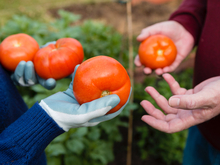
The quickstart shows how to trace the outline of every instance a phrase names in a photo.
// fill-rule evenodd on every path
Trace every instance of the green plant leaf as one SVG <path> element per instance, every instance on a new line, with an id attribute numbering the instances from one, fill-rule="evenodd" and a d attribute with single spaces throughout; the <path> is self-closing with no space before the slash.
<path id="1" fill-rule="evenodd" d="M 84 165 L 82 161 L 79 156 L 77 156 L 72 154 L 70 155 L 66 155 L 64 159 L 65 165 L 75 165 L 73 164 L 78 165 Z"/>
<path id="2" fill-rule="evenodd" d="M 66 143 L 67 148 L 72 152 L 78 154 L 76 155 L 80 155 L 82 152 L 85 146 L 84 146 L 83 142 L 79 139 L 70 139 L 72 140 L 68 140 Z"/>
<path id="3" fill-rule="evenodd" d="M 88 132 L 88 128 L 86 127 L 81 127 L 77 129 L 74 134 L 71 135 L 71 138 L 81 138 L 87 134 Z"/>
<path id="4" fill-rule="evenodd" d="M 68 137 L 68 134 L 66 132 L 56 137 L 53 141 L 55 143 L 61 143 L 66 141 Z"/>
<path id="5" fill-rule="evenodd" d="M 49 156 L 58 156 L 64 154 L 66 154 L 66 150 L 63 144 L 61 143 L 51 143 L 46 149 L 47 152 Z"/>
<path id="6" fill-rule="evenodd" d="M 48 157 L 47 155 L 47 165 L 62 165 L 60 157 Z"/>
<path id="7" fill-rule="evenodd" d="M 93 127 L 89 130 L 91 131 L 88 133 L 88 138 L 94 141 L 94 140 L 98 140 L 100 138 L 101 134 L 101 130 L 97 127 Z"/>

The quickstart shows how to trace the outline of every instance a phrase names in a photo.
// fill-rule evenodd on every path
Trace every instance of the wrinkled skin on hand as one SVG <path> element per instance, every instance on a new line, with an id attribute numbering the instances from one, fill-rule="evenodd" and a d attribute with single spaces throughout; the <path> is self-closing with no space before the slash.
<path id="1" fill-rule="evenodd" d="M 155 108 L 149 101 L 143 100 L 141 103 L 142 106 L 149 115 L 142 116 L 142 120 L 151 126 L 161 131 L 168 133 L 172 133 L 181 131 L 187 129 L 192 126 L 202 123 L 220 114 L 220 76 L 211 78 L 197 85 L 195 88 L 188 90 L 180 87 L 178 83 L 170 74 L 166 73 L 167 74 L 163 74 L 163 77 L 169 85 L 172 92 L 174 96 L 173 96 L 168 100 L 163 96 L 158 93 L 153 87 L 148 87 L 144 90 L 150 94 L 153 99 L 155 100 L 158 105 L 165 113 L 165 114 L 160 110 Z"/>

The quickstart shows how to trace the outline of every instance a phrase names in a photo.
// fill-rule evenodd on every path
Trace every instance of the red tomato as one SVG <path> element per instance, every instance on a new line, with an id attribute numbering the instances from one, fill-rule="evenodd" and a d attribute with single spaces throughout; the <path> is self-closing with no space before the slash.
<path id="1" fill-rule="evenodd" d="M 173 1 L 171 0 L 145 0 L 153 4 L 161 4 L 166 3 L 170 1 Z"/>
<path id="2" fill-rule="evenodd" d="M 40 49 L 36 54 L 33 60 L 36 72 L 40 77 L 45 79 L 52 78 L 56 79 L 56 80 L 67 77 L 68 76 L 73 73 L 75 66 L 83 61 L 84 55 L 83 48 L 81 44 L 78 40 L 71 38 L 62 38 L 58 40 L 57 39 L 56 44 L 51 44 L 45 47 Z"/>
<path id="3" fill-rule="evenodd" d="M 34 56 L 39 49 L 39 46 L 36 40 L 32 37 L 26 34 L 20 33 L 18 34 L 16 34 L 9 36 L 3 40 L 1 44 L 0 45 L 0 61 L 3 66 L 10 71 L 14 71 L 16 68 L 19 62 L 23 60 L 24 61 L 32 61 Z"/>
<path id="4" fill-rule="evenodd" d="M 131 85 L 129 76 L 128 76 L 127 72 L 123 66 L 116 60 L 110 57 L 106 56 L 96 56 L 85 61 L 79 66 L 75 74 L 73 85 L 73 92 L 75 97 L 79 104 L 82 104 L 102 97 L 107 95 L 116 94 L 120 97 L 120 103 L 114 108 L 107 113 L 108 114 L 116 112 L 118 110 L 125 104 L 129 97 Z"/>
<path id="5" fill-rule="evenodd" d="M 170 65 L 174 62 L 175 59 L 177 54 L 177 50 L 175 45 L 171 39 L 163 35 L 153 35 L 155 36 L 151 36 L 146 39 L 140 44 L 138 52 L 140 60 L 141 63 L 147 67 L 151 68 L 152 69 L 163 68 Z"/>

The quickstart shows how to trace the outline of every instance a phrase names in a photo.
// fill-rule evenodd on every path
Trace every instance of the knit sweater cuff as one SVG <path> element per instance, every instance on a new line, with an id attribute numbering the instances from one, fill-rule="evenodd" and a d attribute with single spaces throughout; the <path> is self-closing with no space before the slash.
<path id="1" fill-rule="evenodd" d="M 35 154 L 41 151 L 43 152 L 44 150 L 51 141 L 56 137 L 64 132 L 54 121 L 51 117 L 49 117 L 47 113 L 40 107 L 38 103 L 37 103 L 31 108 L 17 120 L 13 123 L 13 127 L 9 128 L 11 127 L 9 125 L 8 132 L 15 142 L 17 144 L 23 149 L 27 152 L 31 153 L 35 153 Z"/>

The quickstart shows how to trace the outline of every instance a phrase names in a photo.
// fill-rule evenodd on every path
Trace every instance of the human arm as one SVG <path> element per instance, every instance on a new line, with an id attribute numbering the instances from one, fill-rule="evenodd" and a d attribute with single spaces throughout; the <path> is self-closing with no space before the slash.
<path id="1" fill-rule="evenodd" d="M 175 21 L 179 23 L 193 36 L 195 43 L 196 44 L 197 44 L 201 34 L 205 20 L 206 16 L 207 0 L 184 0 L 178 9 L 173 13 L 171 15 L 169 19 Z"/>
<path id="2" fill-rule="evenodd" d="M 66 131 L 70 128 L 74 128 L 88 126 L 94 126 L 101 122 L 112 119 L 118 115 L 122 110 L 127 103 L 117 112 L 112 114 L 106 115 L 104 114 L 112 108 L 117 105 L 120 100 L 117 95 L 111 95 L 80 106 L 75 100 L 71 90 L 72 83 L 69 88 L 65 92 L 60 92 L 42 100 L 44 103 L 43 108 L 37 103 L 32 107 L 25 113 L 14 122 L 9 125 L 0 135 L 0 164 L 8 162 L 13 162 L 16 164 L 35 164 L 39 157 L 43 152 L 46 146 L 56 137 Z M 59 118 L 54 117 L 54 112 L 55 113 L 59 114 Z M 49 111 L 45 106 L 45 103 L 49 107 Z M 68 122 L 67 119 L 71 119 Z M 52 113 L 50 112 L 55 111 Z"/>
<path id="3" fill-rule="evenodd" d="M 166 72 L 173 72 L 182 61 L 188 55 L 192 49 L 197 43 L 200 36 L 205 18 L 206 12 L 206 0 L 184 0 L 180 7 L 172 14 L 169 20 L 170 21 L 166 21 L 152 25 L 143 29 L 137 39 L 140 42 L 152 35 L 158 34 L 162 34 L 172 39 L 174 42 L 177 48 L 178 53 L 175 61 L 169 66 L 164 68 L 160 68 L 155 70 L 156 74 L 160 75 Z M 135 65 L 137 66 L 141 66 L 142 64 L 140 62 L 138 54 L 135 59 Z M 146 74 L 150 74 L 153 70 L 145 66 L 144 71 Z"/>
<path id="4" fill-rule="evenodd" d="M 152 87 L 148 87 L 144 90 L 151 95 L 151 96 L 156 102 L 160 108 L 164 111 L 164 113 L 160 110 L 155 108 L 149 101 L 145 100 L 140 103 L 148 114 L 143 116 L 142 115 L 142 120 L 153 127 L 161 131 L 168 133 L 172 133 L 181 131 L 186 129 L 190 127 L 204 122 L 216 116 L 220 113 L 220 87 L 219 89 L 220 81 L 220 76 L 211 78 L 201 83 L 194 88 L 189 90 L 180 87 L 173 77 L 169 74 L 162 75 L 169 85 L 171 90 L 174 95 L 168 100 L 161 95 Z"/>
<path id="5" fill-rule="evenodd" d="M 56 137 L 65 131 L 59 127 L 54 121 L 53 119 L 49 117 L 45 111 L 41 108 L 37 102 L 26 112 L 14 122 L 9 125 L 0 135 L 0 164 L 37 164 L 40 158 L 48 144 Z"/>

